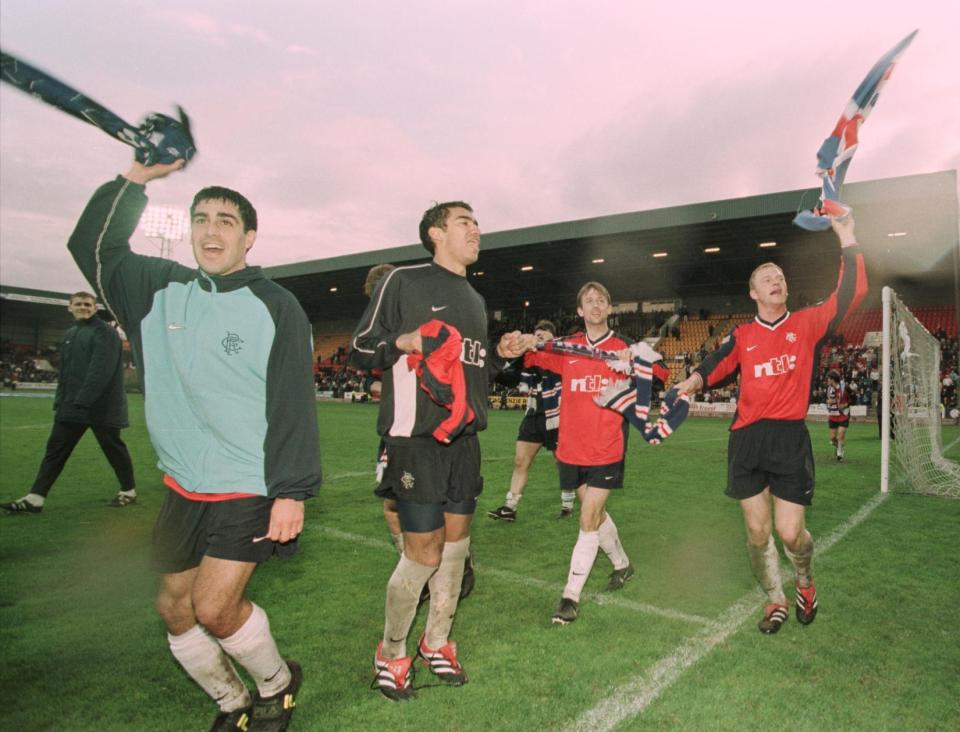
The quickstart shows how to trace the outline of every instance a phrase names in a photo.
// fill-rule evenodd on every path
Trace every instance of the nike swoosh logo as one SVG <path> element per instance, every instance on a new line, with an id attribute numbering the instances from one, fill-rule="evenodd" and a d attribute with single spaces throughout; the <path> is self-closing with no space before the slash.
<path id="1" fill-rule="evenodd" d="M 577 363 L 579 360 L 580 359 L 572 359 L 574 360 L 569 360 L 568 363 L 572 365 L 573 364 Z"/>
<path id="2" fill-rule="evenodd" d="M 745 349 L 749 352 L 757 348 L 759 346 L 753 345 L 755 346 L 749 346 Z"/>
<path id="3" fill-rule="evenodd" d="M 176 330 L 185 329 L 186 327 L 185 325 L 174 323 L 170 323 L 167 327 L 168 330 Z"/>
<path id="4" fill-rule="evenodd" d="M 449 306 L 446 305 L 442 306 L 431 306 L 431 310 L 434 312 L 438 312 L 443 310 L 447 308 Z"/>
<path id="5" fill-rule="evenodd" d="M 612 480 L 613 476 L 605 476 L 604 479 L 605 480 L 607 481 Z"/>

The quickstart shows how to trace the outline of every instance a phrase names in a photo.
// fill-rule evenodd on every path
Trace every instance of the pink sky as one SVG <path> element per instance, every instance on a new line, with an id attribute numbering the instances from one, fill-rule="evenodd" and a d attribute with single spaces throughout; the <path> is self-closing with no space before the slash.
<path id="1" fill-rule="evenodd" d="M 921 29 L 861 134 L 861 148 L 850 169 L 850 181 L 960 168 L 960 10 L 955 2 L 912 2 L 878 10 L 877 2 L 847 2 L 828 9 L 773 3 L 684 4 L 681 11 L 628 2 L 374 2 L 332 3 L 164 2 L 161 10 L 112 0 L 92 4 L 8 0 L 0 5 L 0 46 L 62 78 L 134 123 L 147 111 L 169 111 L 180 102 L 193 118 L 200 154 L 187 171 L 147 189 L 153 203 L 186 205 L 198 187 L 216 183 L 242 190 L 259 210 L 261 226 L 251 263 L 270 265 L 414 243 L 420 213 L 434 200 L 461 198 L 472 202 L 486 231 L 813 186 L 814 153 L 857 84 L 876 59 L 915 27 Z M 129 148 L 6 85 L 0 86 L 0 283 L 68 291 L 85 286 L 65 251 L 65 241 L 93 188 L 128 167 Z M 178 260 L 193 263 L 186 242 L 175 252 Z M 133 243 L 139 251 L 157 251 L 138 235 Z"/>

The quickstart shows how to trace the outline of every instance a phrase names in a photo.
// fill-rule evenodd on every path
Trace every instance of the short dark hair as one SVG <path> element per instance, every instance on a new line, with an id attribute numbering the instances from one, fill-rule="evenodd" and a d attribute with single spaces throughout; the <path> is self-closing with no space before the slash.
<path id="1" fill-rule="evenodd" d="M 219 186 L 210 186 L 202 189 L 196 194 L 190 208 L 190 213 L 192 217 L 198 204 L 203 201 L 212 200 L 222 200 L 235 204 L 239 211 L 245 232 L 251 230 L 256 231 L 258 226 L 256 210 L 247 198 L 238 192 L 231 189 Z"/>
<path id="2" fill-rule="evenodd" d="M 545 319 L 536 323 L 534 330 L 545 330 L 551 332 L 555 337 L 557 334 L 557 329 L 553 322 Z"/>
<path id="3" fill-rule="evenodd" d="M 69 301 L 71 304 L 74 300 L 81 299 L 89 299 L 93 300 L 95 304 L 97 300 L 96 296 L 88 292 L 84 291 L 79 291 L 70 295 Z"/>
<path id="4" fill-rule="evenodd" d="M 419 234 L 421 242 L 431 255 L 435 255 L 435 244 L 429 234 L 429 228 L 434 227 L 445 229 L 450 208 L 462 208 L 473 213 L 472 207 L 468 203 L 461 201 L 450 201 L 441 203 L 436 203 L 424 213 L 419 226 Z"/>
<path id="5" fill-rule="evenodd" d="M 835 370 L 830 370 L 827 374 L 828 381 L 839 383 L 841 382 L 841 376 L 839 372 Z"/>
<path id="6" fill-rule="evenodd" d="M 386 263 L 373 266 L 367 273 L 363 287 L 363 292 L 369 298 L 378 284 L 388 273 L 395 269 L 394 265 Z"/>

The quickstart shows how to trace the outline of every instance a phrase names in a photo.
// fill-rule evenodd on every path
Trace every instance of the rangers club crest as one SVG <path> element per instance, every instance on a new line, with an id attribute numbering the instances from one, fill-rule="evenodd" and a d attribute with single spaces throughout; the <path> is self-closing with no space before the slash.
<path id="1" fill-rule="evenodd" d="M 228 356 L 237 354 L 241 351 L 244 341 L 240 338 L 238 334 L 234 333 L 228 331 L 226 336 L 221 340 L 221 344 L 225 352 Z"/>
<path id="2" fill-rule="evenodd" d="M 410 472 L 404 471 L 400 481 L 401 485 L 403 489 L 409 491 L 413 489 L 415 482 L 415 478 Z"/>
<path id="3" fill-rule="evenodd" d="M 786 340 L 791 343 L 795 343 L 797 340 L 797 335 L 793 332 L 788 332 L 786 335 Z"/>

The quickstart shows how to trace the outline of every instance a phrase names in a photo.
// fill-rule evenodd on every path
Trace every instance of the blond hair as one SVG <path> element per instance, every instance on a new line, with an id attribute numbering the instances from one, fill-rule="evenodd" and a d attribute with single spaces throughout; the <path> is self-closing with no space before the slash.
<path id="1" fill-rule="evenodd" d="M 750 290 L 755 290 L 755 278 L 760 270 L 771 267 L 777 269 L 782 275 L 784 274 L 782 268 L 778 265 L 772 262 L 765 262 L 754 269 L 749 278 L 749 286 Z"/>

